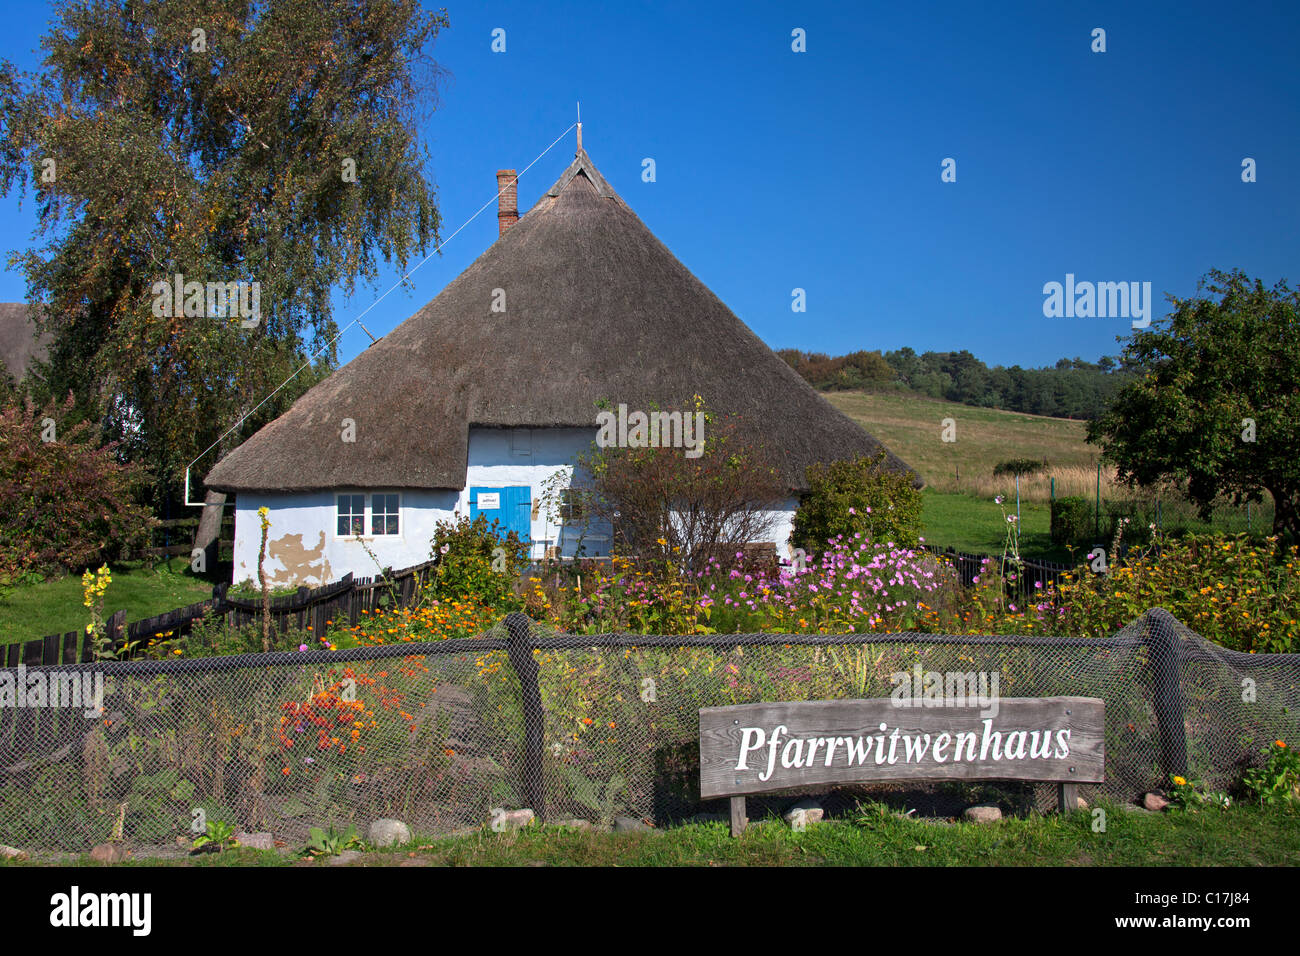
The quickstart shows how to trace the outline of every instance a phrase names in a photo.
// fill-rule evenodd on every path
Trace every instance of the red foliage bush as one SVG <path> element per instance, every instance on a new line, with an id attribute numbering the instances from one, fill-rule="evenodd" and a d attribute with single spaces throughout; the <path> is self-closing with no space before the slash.
<path id="1" fill-rule="evenodd" d="M 73 404 L 71 397 L 61 406 L 52 403 L 39 412 L 31 402 L 0 408 L 0 584 L 10 583 L 25 572 L 75 571 L 121 555 L 125 551 L 147 545 L 154 520 L 147 508 L 138 503 L 137 494 L 146 486 L 147 474 L 140 466 L 119 461 L 114 443 L 99 445 L 90 422 L 83 421 L 65 426 L 60 423 L 70 421 Z"/>

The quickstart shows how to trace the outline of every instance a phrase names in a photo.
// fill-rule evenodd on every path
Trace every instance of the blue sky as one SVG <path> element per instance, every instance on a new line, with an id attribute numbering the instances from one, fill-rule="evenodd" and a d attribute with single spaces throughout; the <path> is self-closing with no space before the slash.
<path id="1" fill-rule="evenodd" d="M 993 3 L 826 4 L 625 2 L 446 3 L 451 25 L 430 51 L 449 74 L 424 128 L 447 237 L 495 195 L 495 169 L 525 167 L 571 124 L 581 100 L 585 147 L 606 178 L 665 244 L 769 345 L 839 353 L 857 349 L 969 350 L 991 364 L 1045 365 L 1063 356 L 1114 354 L 1130 323 L 1123 318 L 1045 318 L 1043 284 L 1073 273 L 1079 281 L 1151 281 L 1159 316 L 1167 293 L 1190 295 L 1207 269 L 1238 267 L 1268 282 L 1300 279 L 1295 266 L 1300 237 L 1300 3 Z M 494 203 L 362 320 L 377 335 L 386 333 L 432 298 L 496 238 Z M 26 69 L 34 66 L 50 10 L 35 4 L 10 5 L 0 53 Z M 530 206 L 573 158 L 572 131 L 520 179 L 520 209 Z M 0 203 L 0 250 L 29 245 L 35 221 L 30 195 L 20 209 L 15 193 Z M 391 269 L 380 286 L 337 301 L 339 327 L 346 326 L 399 276 Z M 0 275 L 0 300 L 22 300 L 26 290 L 20 273 Z M 356 355 L 369 340 L 355 325 L 339 341 L 343 362 Z M 1240 181 L 1244 157 L 1256 159 L 1258 182 Z M 956 159 L 957 182 L 940 182 L 942 160 Z M 806 289 L 807 313 L 791 312 L 791 292 Z M 1106 53 L 1092 53 L 1092 29 L 1106 29 Z M 791 51 L 793 29 L 806 30 L 806 53 Z M 491 52 L 493 29 L 506 30 L 506 52 Z M 655 159 L 656 182 L 642 182 L 642 160 Z"/>

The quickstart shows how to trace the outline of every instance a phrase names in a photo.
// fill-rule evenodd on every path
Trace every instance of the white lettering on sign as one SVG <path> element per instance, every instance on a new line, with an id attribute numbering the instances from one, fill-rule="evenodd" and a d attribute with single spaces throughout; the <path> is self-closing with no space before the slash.
<path id="1" fill-rule="evenodd" d="M 1093 783 L 1105 780 L 1104 702 L 1093 698 L 1057 697 L 1053 698 L 1001 698 L 994 714 L 981 710 L 978 700 L 967 699 L 967 706 L 932 709 L 913 699 L 905 711 L 892 699 L 767 702 L 700 709 L 701 794 L 705 798 L 766 792 L 798 786 L 888 780 L 998 779 Z"/>
<path id="2" fill-rule="evenodd" d="M 875 743 L 875 764 L 896 763 L 899 755 L 898 740 L 902 741 L 903 762 L 907 764 L 925 762 L 932 743 L 932 734 L 906 734 L 896 728 L 891 732 L 883 722 L 879 727 L 882 733 L 875 736 L 782 738 L 787 729 L 785 725 L 776 726 L 769 735 L 760 727 L 744 727 L 734 768 L 738 771 L 750 769 L 747 761 L 749 754 L 767 745 L 766 770 L 758 775 L 758 781 L 767 782 L 775 769 L 777 750 L 781 748 L 781 766 L 785 768 L 812 767 L 818 747 L 825 747 L 824 767 L 834 767 L 836 745 L 842 745 L 846 767 L 866 763 Z M 1055 740 L 1051 729 L 994 731 L 992 719 L 982 719 L 982 732 L 957 732 L 958 749 L 950 756 L 955 762 L 962 759 L 961 745 L 967 745 L 968 760 L 973 758 L 977 743 L 981 762 L 991 761 L 1037 759 L 1063 759 L 1069 757 L 1070 729 L 1055 730 Z M 940 765 L 950 758 L 946 753 L 951 735 L 946 732 L 940 734 L 929 758 Z"/>
<path id="3" fill-rule="evenodd" d="M 499 498 L 499 493 L 492 493 L 480 492 L 477 496 L 477 506 L 479 510 L 492 509 L 499 509 L 500 505 Z"/>

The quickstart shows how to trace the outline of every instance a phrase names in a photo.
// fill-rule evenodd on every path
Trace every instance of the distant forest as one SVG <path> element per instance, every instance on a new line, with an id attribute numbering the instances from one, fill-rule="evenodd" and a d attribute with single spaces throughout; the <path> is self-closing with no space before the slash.
<path id="1" fill-rule="evenodd" d="M 970 405 L 1064 418 L 1093 419 L 1102 413 L 1115 393 L 1136 374 L 1116 359 L 1103 356 L 1098 363 L 1063 358 L 1052 367 L 1030 368 L 996 366 L 991 368 L 968 351 L 916 353 L 911 347 L 892 352 L 860 351 L 841 356 L 785 348 L 776 352 L 814 387 L 823 390 L 907 390 L 933 397 Z"/>

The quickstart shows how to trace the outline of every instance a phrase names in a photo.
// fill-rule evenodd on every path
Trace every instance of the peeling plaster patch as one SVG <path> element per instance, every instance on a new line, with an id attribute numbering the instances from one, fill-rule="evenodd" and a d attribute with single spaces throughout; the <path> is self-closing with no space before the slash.
<path id="1" fill-rule="evenodd" d="M 325 557 L 326 535 L 322 529 L 319 534 L 319 541 L 316 548 L 308 550 L 305 544 L 304 534 L 287 534 L 280 538 L 268 542 L 267 562 L 275 560 L 280 562 L 281 568 L 274 571 L 268 570 L 269 583 L 273 585 L 311 585 L 332 580 L 328 559 Z"/>

